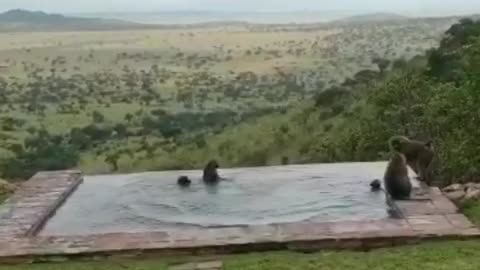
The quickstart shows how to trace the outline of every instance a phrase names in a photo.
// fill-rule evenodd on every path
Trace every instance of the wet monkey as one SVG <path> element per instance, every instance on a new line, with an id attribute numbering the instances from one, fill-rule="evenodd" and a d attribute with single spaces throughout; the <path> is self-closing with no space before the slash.
<path id="1" fill-rule="evenodd" d="M 180 176 L 177 181 L 177 185 L 181 187 L 189 187 L 191 184 L 192 183 L 190 179 L 186 176 Z"/>
<path id="2" fill-rule="evenodd" d="M 219 175 L 218 174 L 217 170 L 219 167 L 219 165 L 217 161 L 215 160 L 211 160 L 206 166 L 203 171 L 203 181 L 207 184 L 214 184 L 218 183 L 221 179 Z"/>

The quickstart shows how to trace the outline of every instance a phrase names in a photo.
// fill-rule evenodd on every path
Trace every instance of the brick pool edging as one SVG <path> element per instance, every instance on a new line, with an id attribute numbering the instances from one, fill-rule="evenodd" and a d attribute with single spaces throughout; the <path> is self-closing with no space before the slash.
<path id="1" fill-rule="evenodd" d="M 35 235 L 55 212 L 75 190 L 83 181 L 83 177 L 81 171 L 58 171 L 56 172 L 41 172 L 36 174 L 28 181 L 22 184 L 17 192 L 10 197 L 0 208 L 0 242 L 3 240 L 10 240 L 17 237 L 29 237 Z"/>
<path id="2" fill-rule="evenodd" d="M 439 189 L 424 187 L 420 190 L 423 195 L 415 196 L 410 201 L 394 201 L 396 208 L 400 210 L 402 218 L 376 220 L 326 223 L 314 218 L 304 222 L 255 226 L 212 228 L 197 228 L 191 227 L 149 232 L 96 234 L 72 236 L 43 236 L 36 235 L 44 224 L 81 183 L 83 178 L 79 171 L 63 171 L 59 172 L 40 173 L 24 184 L 6 203 L 0 211 L 0 263 L 16 263 L 40 261 L 56 261 L 71 258 L 106 258 L 120 256 L 141 256 L 206 255 L 275 250 L 315 251 L 325 249 L 368 249 L 418 243 L 424 240 L 435 240 L 466 239 L 480 237 L 480 231 L 463 215 L 459 213 L 457 207 L 445 197 Z"/>

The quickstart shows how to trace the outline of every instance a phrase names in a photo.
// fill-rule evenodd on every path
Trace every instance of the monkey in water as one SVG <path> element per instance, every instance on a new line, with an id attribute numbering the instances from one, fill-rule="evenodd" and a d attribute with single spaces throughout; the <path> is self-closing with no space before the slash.
<path id="1" fill-rule="evenodd" d="M 217 161 L 215 160 L 211 160 L 206 166 L 203 171 L 203 179 L 204 183 L 209 184 L 216 184 L 221 180 L 222 180 L 218 174 L 217 170 L 219 167 L 219 165 Z"/>
<path id="2" fill-rule="evenodd" d="M 183 188 L 189 187 L 191 184 L 191 180 L 186 176 L 180 176 L 177 181 L 178 186 L 179 186 Z"/>
<path id="3" fill-rule="evenodd" d="M 381 191 L 382 189 L 381 185 L 381 181 L 377 179 L 375 179 L 375 180 L 371 182 L 370 187 L 371 187 L 371 191 L 374 192 Z"/>
<path id="4" fill-rule="evenodd" d="M 409 178 L 408 173 L 407 160 L 405 155 L 398 152 L 394 152 L 388 164 L 384 177 L 384 185 L 387 192 L 393 199 L 398 200 L 402 200 L 409 199 L 412 191 L 412 185 Z"/>
<path id="5" fill-rule="evenodd" d="M 389 140 L 389 144 L 391 151 L 403 154 L 405 156 L 407 164 L 417 175 L 419 180 L 426 183 L 428 185 L 432 184 L 433 172 L 433 166 L 434 152 L 433 145 L 432 141 L 424 142 L 413 140 L 403 136 L 394 136 Z"/>

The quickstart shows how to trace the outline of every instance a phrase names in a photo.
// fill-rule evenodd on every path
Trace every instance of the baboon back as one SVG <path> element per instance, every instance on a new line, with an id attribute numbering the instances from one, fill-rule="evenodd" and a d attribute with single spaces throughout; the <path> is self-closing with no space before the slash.
<path id="1" fill-rule="evenodd" d="M 408 170 L 406 161 L 406 157 L 402 154 L 397 152 L 393 154 L 393 155 L 387 167 L 384 177 L 384 183 L 386 191 L 390 194 L 393 199 L 400 200 L 409 198 L 412 190 L 412 186 L 410 180 L 408 176 Z"/>

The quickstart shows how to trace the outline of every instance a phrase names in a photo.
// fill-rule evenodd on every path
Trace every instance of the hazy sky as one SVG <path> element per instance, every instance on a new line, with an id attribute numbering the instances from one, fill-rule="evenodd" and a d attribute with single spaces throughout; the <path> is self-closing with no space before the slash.
<path id="1" fill-rule="evenodd" d="M 232 11 L 236 10 L 241 11 L 276 11 L 309 10 L 322 11 L 341 10 L 365 12 L 384 11 L 390 11 L 402 13 L 411 13 L 422 14 L 423 12 L 448 14 L 463 13 L 473 13 L 480 12 L 480 0 L 76 0 L 0 0 L 0 11 L 18 8 L 67 13 L 90 12 L 119 12 L 142 11 L 183 10 L 219 10 Z"/>

